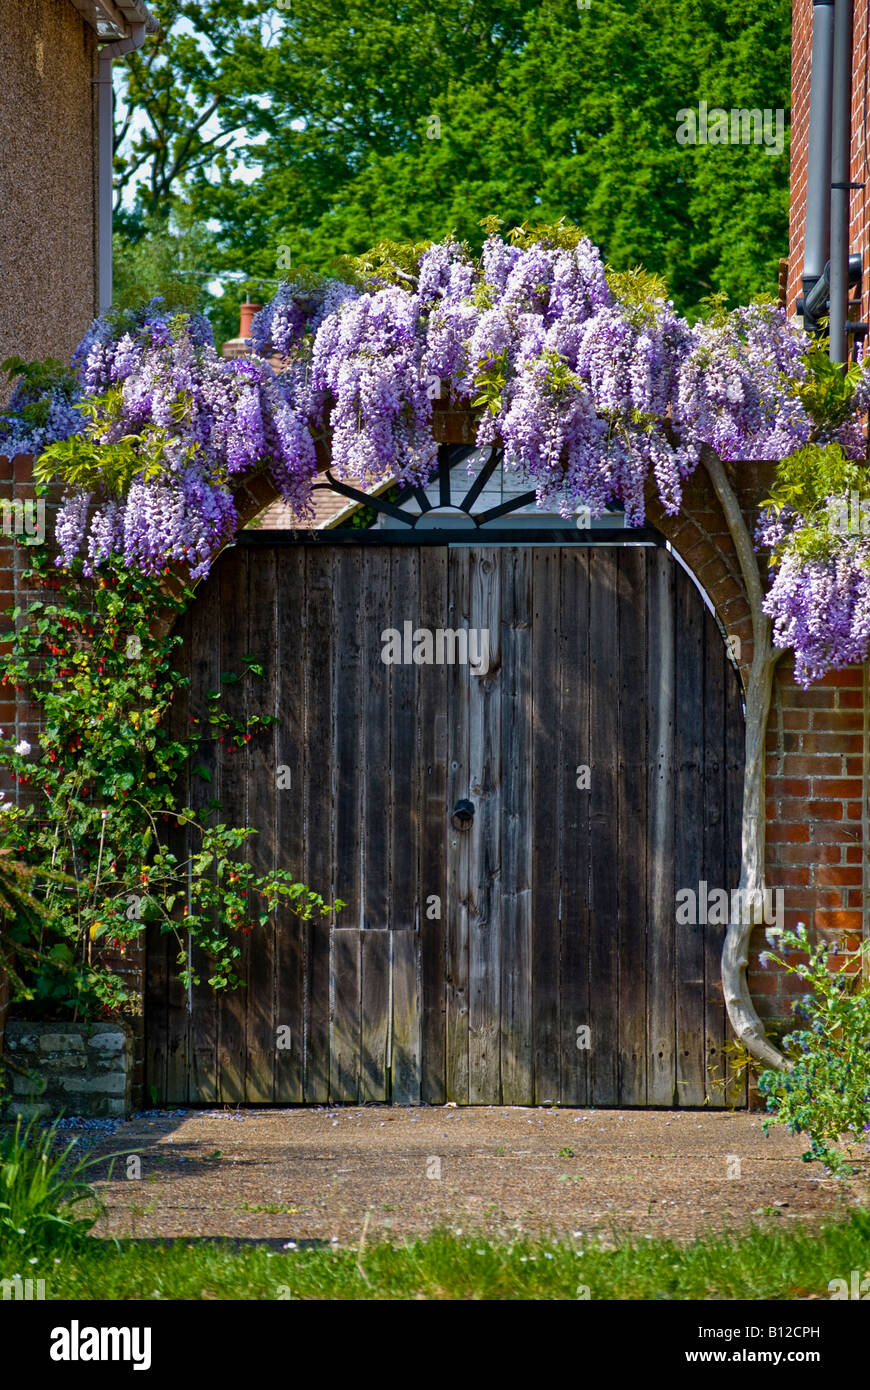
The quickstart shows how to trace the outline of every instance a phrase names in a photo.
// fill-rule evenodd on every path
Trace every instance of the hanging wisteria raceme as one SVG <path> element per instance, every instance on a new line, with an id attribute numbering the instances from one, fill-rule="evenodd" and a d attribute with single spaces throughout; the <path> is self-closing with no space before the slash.
<path id="1" fill-rule="evenodd" d="M 845 542 L 826 558 L 804 557 L 794 550 L 787 554 L 775 570 L 772 584 L 765 600 L 765 612 L 773 619 L 773 640 L 778 647 L 795 649 L 795 677 L 804 688 L 830 671 L 866 661 L 870 652 L 870 543 L 865 539 Z"/>
<path id="2" fill-rule="evenodd" d="M 125 496 L 90 496 L 95 508 L 88 523 L 83 521 L 85 492 L 69 493 L 60 512 L 57 531 L 63 564 L 83 553 L 87 572 L 111 554 L 122 554 L 126 563 L 155 574 L 173 560 L 189 562 L 193 579 L 205 574 L 216 551 L 230 538 L 239 523 L 230 485 L 234 478 L 268 467 L 276 487 L 302 514 L 310 506 L 311 480 L 316 472 L 315 445 L 306 421 L 290 404 L 270 364 L 258 358 L 227 361 L 215 354 L 208 322 L 195 316 L 167 314 L 155 301 L 140 313 L 95 322 L 73 359 L 86 392 L 105 405 L 91 431 L 95 444 L 110 446 L 132 435 L 146 440 L 160 431 L 160 468 L 131 477 Z"/>
<path id="3" fill-rule="evenodd" d="M 162 298 L 157 296 L 140 308 L 114 311 L 95 319 L 73 354 L 72 365 L 84 393 L 92 393 L 123 381 L 134 370 L 146 348 L 168 348 L 172 341 L 172 315 L 167 312 Z M 189 314 L 185 316 L 188 337 L 195 346 L 214 346 L 210 322 L 203 315 Z"/>
<path id="4" fill-rule="evenodd" d="M 303 282 L 283 282 L 272 300 L 254 316 L 251 324 L 249 341 L 255 353 L 261 356 L 276 354 L 287 360 L 310 343 L 323 321 L 338 310 L 341 305 L 358 297 L 359 291 L 348 283 L 335 279 L 324 279 L 320 284 L 308 286 Z"/>
<path id="5" fill-rule="evenodd" d="M 328 392 L 333 400 L 331 415 L 333 463 L 339 476 L 351 476 L 362 481 L 396 473 L 406 481 L 425 482 L 434 467 L 437 449 L 431 428 L 432 405 L 423 371 L 424 338 L 419 330 L 419 307 L 416 297 L 397 287 L 392 286 L 354 298 L 324 321 L 315 337 L 311 365 L 312 388 Z"/>
<path id="6" fill-rule="evenodd" d="M 705 443 L 726 460 L 782 460 L 809 442 L 839 442 L 850 458 L 863 458 L 864 438 L 856 419 L 870 405 L 870 372 L 857 385 L 849 408 L 824 428 L 808 408 L 808 340 L 775 304 L 755 304 L 690 326 L 643 276 L 613 275 L 589 240 L 562 226 L 540 235 L 488 236 L 479 257 L 450 239 L 398 264 L 387 259 L 351 284 L 337 278 L 288 282 L 253 320 L 251 358 L 227 362 L 216 354 L 206 319 L 169 313 L 160 302 L 95 321 L 73 358 L 78 384 L 61 399 L 31 399 L 27 437 L 36 448 L 86 428 L 79 406 L 97 417 L 88 427 L 95 446 L 123 451 L 131 438 L 138 443 L 113 490 L 97 472 L 68 493 L 57 527 L 64 563 L 81 554 L 91 569 L 112 553 L 152 573 L 172 560 L 186 560 L 199 577 L 237 524 L 232 485 L 253 472 L 267 469 L 281 496 L 304 514 L 317 472 L 315 440 L 325 430 L 338 476 L 365 483 L 389 477 L 416 484 L 427 481 L 436 461 L 434 402 L 476 410 L 476 443 L 502 446 L 505 467 L 534 486 L 539 502 L 568 514 L 582 505 L 594 516 L 621 502 L 628 524 L 642 524 L 651 483 L 665 511 L 674 515 Z M 867 651 L 866 556 L 852 541 L 809 563 L 799 549 L 785 552 L 767 603 L 779 640 L 796 646 L 802 680 Z M 282 361 L 277 375 L 266 359 L 275 353 Z"/>
<path id="7" fill-rule="evenodd" d="M 844 493 L 831 492 L 805 516 L 792 506 L 770 507 L 761 512 L 756 529 L 756 546 L 771 553 L 772 581 L 764 602 L 764 611 L 772 620 L 774 645 L 795 650 L 795 678 L 805 688 L 830 671 L 866 661 L 870 655 L 870 536 L 868 532 L 870 501 L 851 488 Z"/>
<path id="8" fill-rule="evenodd" d="M 770 305 L 755 305 L 736 310 L 720 321 L 698 325 L 693 332 L 691 349 L 680 369 L 675 416 L 686 423 L 694 437 L 711 445 L 724 460 L 780 459 L 807 441 L 812 423 L 792 386 L 807 374 L 801 360 L 810 344 L 803 333 L 787 324 L 783 309 Z"/>
<path id="9" fill-rule="evenodd" d="M 29 375 L 22 374 L 0 419 L 0 453 L 10 458 L 18 454 L 37 454 L 51 443 L 69 438 L 83 429 L 84 420 L 79 408 L 81 392 L 75 378 L 68 372 L 62 369 L 55 371 L 39 371 L 35 379 Z"/>

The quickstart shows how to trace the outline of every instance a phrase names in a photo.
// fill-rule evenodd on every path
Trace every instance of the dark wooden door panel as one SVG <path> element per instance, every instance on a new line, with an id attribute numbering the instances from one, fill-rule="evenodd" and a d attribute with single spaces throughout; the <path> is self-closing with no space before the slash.
<path id="1" fill-rule="evenodd" d="M 663 548 L 550 546 L 276 547 L 227 551 L 184 620 L 183 659 L 192 684 L 173 718 L 185 721 L 249 651 L 262 663 L 263 680 L 223 689 L 235 714 L 279 715 L 280 727 L 257 734 L 241 755 L 210 744 L 200 758 L 212 781 L 191 778 L 191 805 L 220 795 L 223 819 L 257 828 L 247 851 L 258 871 L 283 864 L 347 905 L 335 920 L 300 921 L 284 911 L 247 941 L 241 967 L 248 988 L 216 999 L 205 983 L 186 994 L 174 981 L 167 938 L 150 940 L 147 1004 L 147 1077 L 161 1099 L 196 1102 L 468 1103 L 697 1106 L 722 1101 L 711 1074 L 723 1072 L 727 1027 L 719 977 L 722 927 L 676 925 L 675 892 L 701 882 L 732 887 L 739 869 L 742 721 L 738 684 L 716 624 L 690 578 Z M 384 663 L 383 633 L 466 628 L 488 635 L 488 664 Z M 455 829 L 449 814 L 462 798 L 476 808 L 470 828 Z"/>

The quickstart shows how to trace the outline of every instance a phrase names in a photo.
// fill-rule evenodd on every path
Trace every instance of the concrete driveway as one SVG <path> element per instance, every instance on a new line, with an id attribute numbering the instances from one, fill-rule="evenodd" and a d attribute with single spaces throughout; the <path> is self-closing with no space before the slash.
<path id="1" fill-rule="evenodd" d="M 160 1111 L 141 1113 L 122 1125 L 94 1153 L 121 1152 L 111 1181 L 98 1182 L 109 1211 L 95 1233 L 142 1237 L 217 1236 L 358 1243 L 364 1226 L 367 1240 L 425 1232 L 438 1225 L 482 1228 L 494 1233 L 539 1232 L 598 1234 L 605 1242 L 614 1230 L 682 1237 L 758 1221 L 816 1221 L 869 1198 L 867 1180 L 833 1181 L 799 1158 L 805 1144 L 776 1129 L 764 1137 L 761 1115 L 747 1112 L 605 1111 L 565 1109 L 451 1106 Z"/>

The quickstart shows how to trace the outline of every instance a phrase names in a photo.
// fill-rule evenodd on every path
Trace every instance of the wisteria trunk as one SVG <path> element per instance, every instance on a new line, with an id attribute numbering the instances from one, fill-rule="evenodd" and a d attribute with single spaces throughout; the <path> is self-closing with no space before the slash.
<path id="1" fill-rule="evenodd" d="M 765 743 L 775 667 L 782 653 L 772 647 L 770 621 L 764 613 L 762 582 L 748 527 L 721 460 L 712 448 L 703 447 L 701 456 L 723 510 L 737 553 L 750 606 L 753 628 L 753 657 L 746 689 L 744 783 L 741 834 L 742 849 L 739 902 L 748 908 L 740 913 L 738 921 L 729 923 L 722 955 L 722 984 L 728 1016 L 737 1037 L 752 1056 L 774 1068 L 788 1071 L 790 1063 L 768 1038 L 753 1003 L 747 981 L 749 946 L 753 926 L 763 919 L 765 865 Z"/>

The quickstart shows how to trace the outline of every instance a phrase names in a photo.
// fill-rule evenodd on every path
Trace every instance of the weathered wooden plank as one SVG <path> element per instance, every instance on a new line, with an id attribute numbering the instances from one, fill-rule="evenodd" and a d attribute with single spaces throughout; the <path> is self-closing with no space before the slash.
<path id="1" fill-rule="evenodd" d="M 248 551 L 240 547 L 230 549 L 221 557 L 220 570 L 221 630 L 221 673 L 243 674 L 243 657 L 248 650 Z M 218 1069 L 220 1098 L 225 1104 L 245 1101 L 247 987 L 243 985 L 237 989 L 223 992 L 219 1000 Z M 247 825 L 247 791 L 244 754 L 231 752 L 226 738 L 221 745 L 221 820 L 231 826 Z M 241 679 L 236 683 L 221 683 L 220 708 L 233 719 L 243 719 L 245 714 L 245 683 Z M 241 955 L 235 963 L 235 971 L 246 982 L 250 958 L 247 937 L 240 933 Z M 247 857 L 249 850 L 248 846 L 239 852 L 239 857 Z"/>
<path id="2" fill-rule="evenodd" d="M 264 928 L 254 921 L 250 944 L 246 1022 L 246 1099 L 248 1103 L 270 1103 L 274 1102 L 277 1059 L 276 978 L 277 926 L 274 912 Z M 269 718 L 277 715 L 277 550 L 266 550 L 255 555 L 248 569 L 248 651 L 264 674 L 246 677 L 246 710 L 248 718 Z M 249 858 L 256 874 L 264 874 L 278 868 L 277 805 L 279 794 L 277 787 L 277 743 L 275 726 L 262 729 L 254 725 L 247 748 L 248 818 L 257 833 L 249 842 Z M 263 900 L 257 898 L 250 907 L 258 912 Z"/>
<path id="3" fill-rule="evenodd" d="M 145 1082 L 146 1094 L 155 1101 L 164 1102 L 167 1095 L 167 1047 L 169 1033 L 167 1015 L 167 988 L 170 940 L 168 936 L 160 932 L 158 924 L 149 924 L 146 930 L 146 971 L 144 995 L 145 1022 Z"/>
<path id="4" fill-rule="evenodd" d="M 221 798 L 222 749 L 208 723 L 208 693 L 220 689 L 222 612 L 220 570 L 223 562 L 219 560 L 216 567 L 198 589 L 191 615 L 191 642 L 188 668 L 190 675 L 190 712 L 200 723 L 196 727 L 204 734 L 194 761 L 198 772 L 191 771 L 189 778 L 189 806 L 203 817 L 210 802 Z M 216 1103 L 219 1098 L 217 1063 L 218 999 L 208 980 L 214 969 L 205 954 L 198 950 L 193 954 L 194 966 L 201 982 L 192 988 L 191 1043 L 189 1100 L 199 1103 Z M 212 822 L 220 821 L 220 812 L 212 815 Z"/>
<path id="5" fill-rule="evenodd" d="M 649 554 L 646 605 L 647 645 L 646 694 L 649 759 L 647 803 L 647 912 L 648 928 L 647 1005 L 648 1067 L 647 1104 L 668 1107 L 676 1103 L 675 930 L 674 838 L 675 824 L 675 683 L 676 677 L 675 564 L 664 549 L 656 549 Z"/>
<path id="6" fill-rule="evenodd" d="M 276 731 L 276 821 L 277 853 L 280 864 L 302 879 L 304 863 L 305 684 L 307 659 L 307 620 L 305 596 L 305 548 L 276 548 L 277 712 L 281 722 Z M 303 1097 L 304 997 L 304 958 L 305 934 L 301 920 L 285 908 L 279 908 L 276 917 L 275 960 L 275 1100 L 279 1103 L 300 1103 Z"/>
<path id="7" fill-rule="evenodd" d="M 360 699 L 358 720 L 348 719 L 349 707 L 337 705 L 341 721 L 350 726 L 361 780 L 361 816 L 352 829 L 362 839 L 361 902 L 361 928 L 383 930 L 389 926 L 390 863 L 390 805 L 392 776 L 390 746 L 390 700 L 389 679 L 392 672 L 403 668 L 384 665 L 381 633 L 391 627 L 401 631 L 409 595 L 395 593 L 391 587 L 391 549 L 370 547 L 361 551 Z"/>
<path id="8" fill-rule="evenodd" d="M 388 936 L 390 875 L 390 808 L 391 786 L 389 667 L 383 661 L 382 631 L 397 626 L 395 609 L 408 600 L 391 592 L 390 550 L 370 548 L 359 552 L 358 593 L 338 590 L 339 601 L 348 604 L 348 620 L 354 615 L 353 599 L 359 604 L 359 668 L 345 672 L 347 680 L 358 679 L 359 718 L 349 718 L 351 706 L 338 687 L 336 697 L 337 743 L 342 749 L 340 787 L 347 789 L 350 803 L 351 780 L 346 774 L 348 755 L 356 760 L 355 776 L 359 778 L 360 817 L 344 822 L 346 807 L 341 790 L 339 796 L 339 819 L 360 850 L 360 925 L 364 930 L 361 945 L 361 1056 L 359 1066 L 361 1100 L 385 1103 L 389 1095 L 388 1058 L 390 1039 L 390 945 Z M 348 842 L 342 838 L 337 861 L 340 866 L 347 856 Z M 368 943 L 367 938 L 376 932 L 378 939 Z"/>
<path id="9" fill-rule="evenodd" d="M 417 897 L 420 938 L 421 1038 L 421 1097 L 424 1104 L 440 1104 L 446 1100 L 447 972 L 448 891 L 447 872 L 449 838 L 447 697 L 447 667 L 434 665 L 417 668 L 417 803 L 419 820 Z M 419 625 L 434 630 L 444 626 L 448 610 L 447 547 L 426 547 L 419 551 Z"/>
<path id="10" fill-rule="evenodd" d="M 336 774 L 334 735 L 333 686 L 336 636 L 334 628 L 333 587 L 337 569 L 344 561 L 345 553 L 306 547 L 305 633 L 306 637 L 304 752 L 305 880 L 310 888 L 328 898 L 344 875 L 336 869 L 334 878 L 334 789 Z M 305 1102 L 325 1103 L 329 1095 L 329 1027 L 331 958 L 329 918 L 315 916 L 305 925 L 305 1024 L 303 1092 Z"/>
<path id="11" fill-rule="evenodd" d="M 390 738 L 389 783 L 384 788 L 384 802 L 388 809 L 391 871 L 387 919 L 394 930 L 411 930 L 417 926 L 420 911 L 417 856 L 421 826 L 420 784 L 427 772 L 419 764 L 416 674 L 419 669 L 412 664 L 390 666 Z M 405 615 L 418 625 L 419 609 L 419 576 L 418 555 L 412 548 L 397 546 L 390 549 L 390 621 L 383 624 L 401 629 L 400 616 Z"/>
<path id="12" fill-rule="evenodd" d="M 534 1040 L 534 1098 L 538 1103 L 562 1100 L 562 1053 L 560 841 L 565 830 L 561 818 L 566 798 L 586 798 L 589 792 L 575 790 L 575 777 L 563 778 L 561 765 L 562 729 L 560 698 L 563 677 L 560 635 L 561 578 L 561 550 L 537 547 L 532 554 L 533 614 L 530 633 L 531 651 L 520 651 L 520 658 L 533 683 L 533 708 L 529 708 L 527 686 L 515 712 L 515 726 L 505 744 L 505 756 L 513 762 L 510 778 L 511 810 L 514 818 L 516 847 L 511 856 L 522 862 L 521 877 L 525 891 L 520 900 L 523 919 L 519 925 L 518 965 L 534 978 L 525 987 L 522 1003 Z M 534 916 L 534 963 L 531 969 L 526 938 Z M 573 757 L 578 745 L 577 731 L 572 729 L 567 741 Z M 568 650 L 566 660 L 573 663 L 574 653 Z M 521 1031 L 524 1025 L 518 1017 L 515 1026 Z"/>
<path id="13" fill-rule="evenodd" d="M 704 713 L 703 648 L 705 611 L 690 577 L 680 567 L 676 571 L 676 629 L 678 634 L 676 672 L 676 768 L 675 881 L 677 890 L 687 889 L 695 893 L 696 915 L 700 914 L 704 859 Z M 675 923 L 675 972 L 677 984 L 677 1092 L 680 1105 L 696 1106 L 704 1104 L 704 933 L 701 925 Z"/>
<path id="14" fill-rule="evenodd" d="M 459 1103 L 467 1103 L 469 1098 L 469 962 L 470 858 L 473 831 L 454 828 L 451 824 L 448 834 L 447 897 L 447 1031 L 446 1054 L 447 1097 Z M 470 799 L 470 774 L 468 668 L 455 665 L 446 667 L 449 717 L 448 732 L 448 816 L 460 799 Z M 465 549 L 448 552 L 448 622 L 438 625 L 455 629 L 471 627 L 471 571 Z"/>
<path id="15" fill-rule="evenodd" d="M 646 710 L 642 695 L 643 672 L 646 664 L 646 627 L 645 595 L 649 551 L 638 547 L 623 547 L 618 551 L 619 641 L 618 766 L 617 774 L 619 873 L 618 988 L 619 1104 L 633 1106 L 645 1106 L 647 1094 L 646 979 L 647 916 L 646 887 L 646 801 L 647 745 Z"/>
<path id="16" fill-rule="evenodd" d="M 361 718 L 365 697 L 362 661 L 363 631 L 366 623 L 365 591 L 369 570 L 363 568 L 362 547 L 343 550 L 335 556 L 334 613 L 335 654 L 333 676 L 333 691 L 335 803 L 335 891 L 345 904 L 337 923 L 338 929 L 359 928 L 362 924 L 361 858 L 363 843 L 363 774 L 364 722 Z"/>
<path id="17" fill-rule="evenodd" d="M 591 780 L 599 775 L 602 754 L 590 725 L 589 664 L 590 551 L 567 546 L 561 553 L 560 608 L 558 638 L 558 696 L 560 741 L 557 783 L 560 812 L 561 958 L 560 1006 L 561 1102 L 566 1105 L 588 1105 L 591 1092 L 591 1048 L 595 1045 L 589 984 L 590 890 L 592 851 L 590 823 Z"/>
<path id="18" fill-rule="evenodd" d="M 618 959 L 614 946 L 618 932 L 618 859 L 619 855 L 617 805 L 618 729 L 618 552 L 598 548 L 590 555 L 590 665 L 589 669 L 590 729 L 595 761 L 590 787 L 591 893 L 589 957 L 592 1042 L 590 1057 L 592 1081 L 590 1101 L 595 1105 L 618 1105 Z"/>
<path id="19" fill-rule="evenodd" d="M 389 1085 L 391 1026 L 391 986 L 390 931 L 361 931 L 361 1037 L 360 1102 L 386 1103 L 390 1100 Z"/>
<path id="20" fill-rule="evenodd" d="M 330 1081 L 329 1096 L 331 1103 L 358 1103 L 360 1095 L 361 1030 L 360 1025 L 360 938 L 363 934 L 356 928 L 333 931 L 331 945 L 332 973 L 332 1017 L 330 1059 Z"/>
<path id="21" fill-rule="evenodd" d="M 470 569 L 470 629 L 477 634 L 478 645 L 474 653 L 469 646 L 469 663 L 464 672 L 469 725 L 469 796 L 475 806 L 474 824 L 463 834 L 469 838 L 468 891 L 469 1007 L 468 1023 L 469 1053 L 469 1103 L 494 1104 L 500 1100 L 500 1065 L 499 1009 L 500 975 L 501 776 L 502 770 L 501 719 L 502 681 L 500 639 L 501 632 L 499 566 L 506 552 L 475 548 L 461 553 Z M 470 665 L 471 655 L 481 658 L 477 671 Z"/>
<path id="22" fill-rule="evenodd" d="M 704 647 L 704 758 L 703 767 L 704 813 L 704 878 L 711 884 L 729 890 L 726 871 L 725 820 L 727 811 L 725 777 L 725 702 L 726 657 L 725 646 L 712 614 L 705 610 Z M 725 1010 L 720 967 L 726 925 L 708 923 L 703 929 L 704 959 L 705 1094 L 708 1104 L 721 1105 L 724 1099 L 722 1090 L 715 1083 L 724 1077 Z"/>
<path id="23" fill-rule="evenodd" d="M 421 792 L 427 774 L 420 761 L 420 736 L 417 706 L 417 667 L 403 664 L 390 667 L 390 780 L 389 793 L 391 886 L 388 905 L 392 939 L 392 998 L 390 1098 L 394 1104 L 419 1104 L 421 1097 L 421 1063 L 419 963 L 421 912 L 418 857 L 421 849 Z M 402 611 L 418 625 L 420 607 L 418 554 L 411 548 L 391 548 L 390 594 L 403 597 Z"/>
<path id="24" fill-rule="evenodd" d="M 411 929 L 400 929 L 391 931 L 392 949 L 392 1013 L 391 1102 L 398 1105 L 418 1105 L 421 1100 L 421 1034 L 419 974 L 421 932 Z"/>
<path id="25" fill-rule="evenodd" d="M 162 1103 L 171 1098 L 174 1102 L 187 1099 L 187 1076 L 179 1077 L 177 1061 L 169 1067 L 169 1045 L 172 1038 L 176 1053 L 182 1056 L 186 1074 L 190 1043 L 189 1018 L 179 1018 L 175 1008 L 170 1019 L 169 977 L 176 969 L 177 944 L 173 936 L 161 932 L 159 924 L 153 923 L 146 927 L 145 938 L 146 945 L 144 991 L 145 1042 L 145 1092 Z M 183 686 L 176 686 L 169 716 L 171 737 L 186 739 L 190 733 L 188 690 Z M 179 621 L 175 631 L 182 639 L 182 646 L 175 651 L 175 667 L 183 677 L 190 675 L 191 622 L 189 611 Z M 166 827 L 166 838 L 174 853 L 183 858 L 186 841 L 185 831 Z M 177 783 L 179 805 L 187 801 L 187 766 Z"/>

